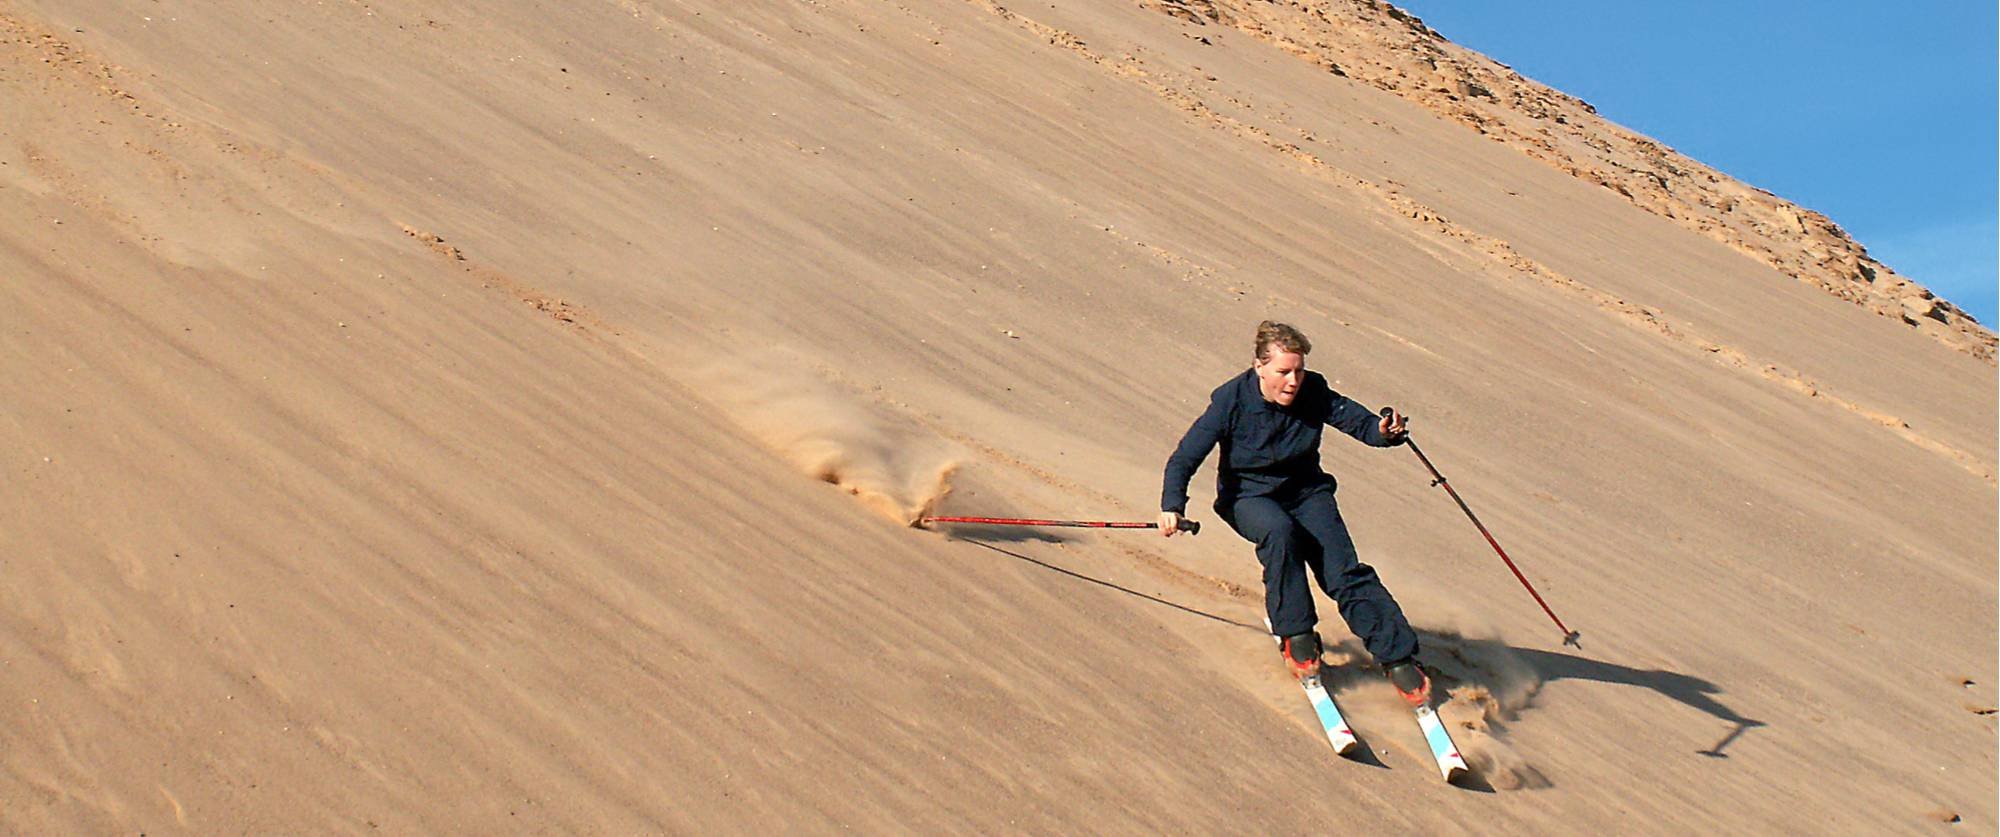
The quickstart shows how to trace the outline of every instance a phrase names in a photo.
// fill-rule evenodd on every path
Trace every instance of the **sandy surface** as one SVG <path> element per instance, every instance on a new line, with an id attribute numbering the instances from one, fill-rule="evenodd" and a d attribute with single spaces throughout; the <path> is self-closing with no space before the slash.
<path id="1" fill-rule="evenodd" d="M 0 11 L 0 557 L 0 827 L 10 831 L 537 830 L 1305 831 L 1334 829 L 1922 831 L 1995 829 L 1996 389 L 1992 365 L 1782 273 L 1400 97 L 1330 73 L 1245 33 L 1173 18 L 1143 3 L 797 2 L 530 4 L 7 2 Z M 1454 697 L 1444 709 L 1485 778 L 1468 790 L 1439 784 L 1405 713 L 1336 622 L 1342 702 L 1375 757 L 1332 757 L 1262 634 L 1255 560 L 1224 527 L 1172 542 L 1139 533 L 924 532 L 900 525 L 953 469 L 947 512 L 1150 519 L 1164 457 L 1214 384 L 1241 368 L 1262 317 L 1289 319 L 1314 338 L 1313 365 L 1363 403 L 1405 408 L 1418 438 L 1586 643 L 1571 650 L 1407 453 L 1330 443 L 1325 456 L 1361 550 L 1405 604 Z"/>

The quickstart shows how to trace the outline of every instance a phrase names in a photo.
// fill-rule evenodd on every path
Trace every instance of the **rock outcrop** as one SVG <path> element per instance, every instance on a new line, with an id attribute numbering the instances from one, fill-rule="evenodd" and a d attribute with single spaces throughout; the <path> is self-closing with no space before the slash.
<path id="1" fill-rule="evenodd" d="M 1591 104 L 1528 78 L 1504 64 L 1453 43 L 1404 10 L 1380 0 L 1138 0 L 1141 4 L 1190 22 L 1228 26 L 1249 33 L 1330 72 L 1393 93 L 1565 172 L 1619 194 L 1636 206 L 1724 244 L 1780 272 L 1911 327 L 1990 363 L 1995 359 L 1995 333 L 1925 287 L 1876 260 L 1830 218 L 1732 178 L 1647 137 L 1604 119 Z"/>

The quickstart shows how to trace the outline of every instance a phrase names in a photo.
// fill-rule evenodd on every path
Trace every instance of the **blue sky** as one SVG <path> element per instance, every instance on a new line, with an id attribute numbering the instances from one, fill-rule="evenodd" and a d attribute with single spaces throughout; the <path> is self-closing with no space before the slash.
<path id="1" fill-rule="evenodd" d="M 1996 60 L 1996 4 L 1990 0 L 1923 0 L 1907 3 L 1778 0 L 1642 2 L 1398 0 L 1446 37 L 1593 104 L 1603 115 L 1729 174 L 1833 218 L 1876 257 L 1993 326 L 2000 293 L 2000 256 L 1996 256 L 1996 153 Z"/>

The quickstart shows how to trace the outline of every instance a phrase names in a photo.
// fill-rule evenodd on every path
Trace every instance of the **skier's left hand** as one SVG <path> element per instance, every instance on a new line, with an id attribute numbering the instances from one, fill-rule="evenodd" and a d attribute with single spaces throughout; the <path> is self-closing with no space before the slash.
<path id="1" fill-rule="evenodd" d="M 1407 418 L 1392 408 L 1385 408 L 1387 413 L 1379 421 L 1379 430 L 1384 437 L 1391 440 L 1398 439 L 1407 434 Z"/>

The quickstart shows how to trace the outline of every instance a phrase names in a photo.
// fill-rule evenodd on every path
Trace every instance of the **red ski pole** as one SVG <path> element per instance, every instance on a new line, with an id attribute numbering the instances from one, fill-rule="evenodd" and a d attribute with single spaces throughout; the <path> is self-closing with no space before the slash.
<path id="1" fill-rule="evenodd" d="M 1443 487 L 1464 513 L 1481 533 L 1514 575 L 1564 634 L 1563 643 L 1581 649 L 1579 632 L 1568 629 L 1505 552 L 1488 530 L 1425 455 L 1412 439 L 1406 438 L 1405 442 L 1434 477 L 1431 485 Z M 1393 408 L 1385 407 L 1380 412 L 1387 419 L 1393 415 Z"/>
<path id="2" fill-rule="evenodd" d="M 928 526 L 934 523 L 965 523 L 987 525 L 1123 529 L 1158 529 L 1160 524 L 1153 522 L 1132 522 L 1042 519 L 953 516 L 929 516 L 918 519 L 919 526 Z M 1177 530 L 1195 534 L 1199 534 L 1200 523 L 1183 519 Z"/>

